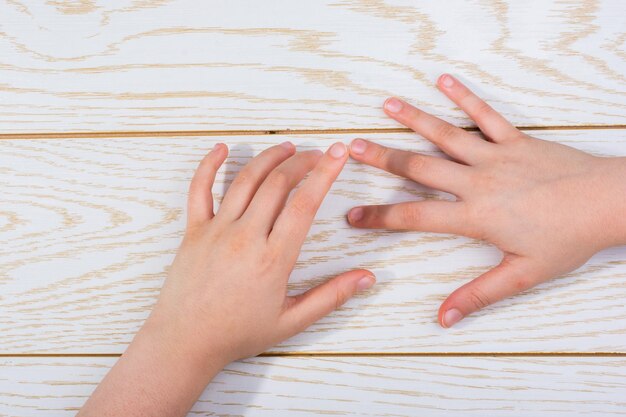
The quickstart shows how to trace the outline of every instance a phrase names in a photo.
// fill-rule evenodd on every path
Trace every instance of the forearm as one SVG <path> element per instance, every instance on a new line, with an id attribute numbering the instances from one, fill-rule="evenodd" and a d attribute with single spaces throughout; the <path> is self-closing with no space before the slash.
<path id="1" fill-rule="evenodd" d="M 189 340 L 181 340 L 181 335 L 173 329 L 153 323 L 149 319 L 122 356 L 97 388 L 78 415 L 82 417 L 93 416 L 185 416 L 196 401 L 208 383 L 226 365 L 218 358 L 195 351 L 195 347 L 188 344 Z"/>

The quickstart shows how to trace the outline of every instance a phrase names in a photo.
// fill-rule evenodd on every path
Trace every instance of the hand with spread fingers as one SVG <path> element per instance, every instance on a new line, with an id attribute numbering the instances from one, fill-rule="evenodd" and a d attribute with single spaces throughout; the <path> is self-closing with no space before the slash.
<path id="1" fill-rule="evenodd" d="M 597 252 L 605 248 L 626 243 L 626 158 L 597 157 L 563 145 L 534 138 L 519 131 L 493 109 L 452 76 L 445 74 L 438 79 L 437 87 L 475 121 L 485 138 L 467 132 L 395 98 L 388 99 L 383 106 L 387 115 L 413 130 L 433 143 L 449 156 L 451 160 L 388 148 L 362 139 L 355 139 L 350 146 L 350 156 L 356 160 L 456 196 L 456 201 L 418 201 L 387 205 L 354 207 L 348 214 L 348 221 L 355 227 L 421 231 L 462 235 L 486 241 L 497 246 L 504 253 L 500 264 L 453 292 L 440 307 L 438 319 L 442 327 L 450 327 L 468 315 L 491 304 L 578 268 Z"/>
<path id="2" fill-rule="evenodd" d="M 298 333 L 337 308 L 353 295 L 372 286 L 376 281 L 371 272 L 362 269 L 346 272 L 300 295 L 287 297 L 287 282 L 319 206 L 348 159 L 348 153 L 345 144 L 336 143 L 324 154 L 318 151 L 296 152 L 293 144 L 286 142 L 267 149 L 245 166 L 231 184 L 218 211 L 214 214 L 211 189 L 218 169 L 226 159 L 228 151 L 225 145 L 219 144 L 202 160 L 191 182 L 188 199 L 188 221 L 185 235 L 153 311 L 128 348 L 85 405 L 79 415 L 115 416 L 182 416 L 186 414 L 207 384 L 224 366 L 235 360 L 252 356 Z M 289 194 L 310 171 L 309 176 L 288 200 Z"/>

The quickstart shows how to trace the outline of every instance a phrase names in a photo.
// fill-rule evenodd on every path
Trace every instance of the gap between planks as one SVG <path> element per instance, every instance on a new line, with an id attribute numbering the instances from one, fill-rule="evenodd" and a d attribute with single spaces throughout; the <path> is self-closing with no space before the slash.
<path id="1" fill-rule="evenodd" d="M 298 134 L 305 135 L 328 134 L 388 133 L 409 133 L 413 130 L 406 128 L 349 128 L 347 129 L 300 129 L 266 130 L 201 130 L 151 131 L 104 131 L 82 132 L 53 132 L 31 133 L 0 133 L 0 140 L 31 139 L 43 139 L 116 138 L 163 137 L 217 136 L 275 135 L 291 135 Z M 564 125 L 542 126 L 515 126 L 520 130 L 535 130 L 539 131 L 550 130 L 615 130 L 626 129 L 626 123 L 617 125 L 576 125 L 570 126 Z M 467 131 L 478 131 L 478 127 L 461 127 Z"/>
<path id="2" fill-rule="evenodd" d="M 357 128 L 355 129 L 322 129 L 248 130 L 152 131 L 110 131 L 74 132 L 14 133 L 0 133 L 0 140 L 31 139 L 126 138 L 157 137 L 223 136 L 269 135 L 320 134 L 392 133 L 409 133 L 413 130 L 406 128 Z M 265 352 L 257 357 L 626 357 L 626 352 Z M 0 353 L 0 358 L 41 358 L 64 357 L 73 358 L 106 357 L 119 357 L 123 354 L 117 353 Z M 568 126 L 564 125 L 542 126 L 515 126 L 520 130 L 593 130 L 626 129 L 626 124 L 621 125 L 580 125 Z M 478 131 L 478 127 L 461 127 L 467 131 Z"/>
<path id="3" fill-rule="evenodd" d="M 626 358 L 626 352 L 265 352 L 256 357 L 580 357 L 584 358 L 589 357 L 622 357 Z M 59 358 L 63 357 L 76 358 L 103 357 L 119 357 L 123 354 L 115 353 L 33 353 L 29 354 L 11 353 L 0 353 L 0 358 Z"/>

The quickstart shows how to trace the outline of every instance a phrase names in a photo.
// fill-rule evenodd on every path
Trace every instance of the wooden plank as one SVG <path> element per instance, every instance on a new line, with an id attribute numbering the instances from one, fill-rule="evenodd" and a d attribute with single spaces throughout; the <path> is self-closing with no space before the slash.
<path id="1" fill-rule="evenodd" d="M 231 159 L 219 173 L 215 192 L 219 197 L 240 167 L 267 145 L 290 139 L 301 149 L 324 148 L 337 140 L 350 141 L 351 135 L 311 135 L 303 136 L 262 135 L 221 138 L 188 138 L 0 140 L 0 181 L 3 185 L 0 212 L 0 353 L 121 353 L 145 318 L 155 300 L 183 232 L 185 199 L 189 180 L 198 161 L 215 141 L 225 139 L 231 144 Z M 356 267 L 369 267 L 378 275 L 378 285 L 367 295 L 361 295 L 305 332 L 277 347 L 276 351 L 373 352 L 520 352 L 529 351 L 576 352 L 615 351 L 626 352 L 626 265 L 623 247 L 600 252 L 581 270 L 482 311 L 451 330 L 442 330 L 436 322 L 436 310 L 447 294 L 499 261 L 499 251 L 481 243 L 447 235 L 354 230 L 343 220 L 347 210 L 355 204 L 405 201 L 431 195 L 433 191 L 350 161 L 321 208 L 291 279 L 290 292 L 299 292 L 334 274 Z M 602 155 L 626 154 L 626 131 L 618 130 L 537 131 L 538 136 Z M 362 136 L 393 146 L 439 155 L 428 142 L 411 134 L 371 134 Z"/>
<path id="2" fill-rule="evenodd" d="M 285 358 L 276 357 L 252 359 L 232 364 L 209 385 L 189 415 L 268 416 L 306 416 L 319 415 L 342 416 L 447 416 L 453 413 L 465 416 L 541 416 L 626 415 L 626 403 L 622 395 L 626 388 L 626 360 L 622 358 L 405 358 Z M 116 360 L 112 358 L 1 358 L 0 366 L 0 414 L 8 417 L 47 416 L 73 416 Z"/>
<path id="3" fill-rule="evenodd" d="M 388 95 L 401 95 L 446 118 L 467 125 L 472 124 L 432 86 L 437 76 L 444 71 L 458 74 L 515 123 L 524 126 L 551 125 L 626 124 L 626 34 L 623 23 L 623 3 L 619 0 L 606 0 L 584 3 L 568 1 L 514 2 L 378 0 L 355 0 L 302 2 L 280 1 L 269 2 L 180 0 L 152 2 L 30 2 L 15 0 L 0 3 L 0 132 L 148 130 L 302 129 L 373 127 L 396 127 L 379 109 Z"/>

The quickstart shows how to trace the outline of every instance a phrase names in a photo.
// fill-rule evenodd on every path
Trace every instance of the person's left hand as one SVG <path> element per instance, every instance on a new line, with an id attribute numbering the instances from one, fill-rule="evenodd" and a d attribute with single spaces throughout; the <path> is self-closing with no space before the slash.
<path id="1" fill-rule="evenodd" d="M 79 416 L 182 416 L 186 414 L 211 378 L 230 362 L 254 355 L 304 330 L 310 325 L 339 307 L 357 292 L 370 288 L 376 280 L 369 270 L 359 269 L 345 272 L 299 295 L 287 296 L 287 283 L 313 220 L 323 200 L 349 157 L 344 143 L 336 143 L 325 153 L 318 151 L 297 152 L 293 144 L 286 142 L 265 150 L 242 169 L 231 184 L 219 208 L 215 214 L 211 189 L 218 170 L 227 157 L 228 148 L 219 143 L 201 162 L 191 182 L 188 199 L 188 219 L 185 235 L 153 311 L 128 348 L 80 412 Z M 301 187 L 290 194 L 302 180 Z"/>
<path id="2" fill-rule="evenodd" d="M 444 75 L 438 79 L 438 87 L 476 122 L 487 140 L 450 124 L 395 98 L 385 101 L 385 111 L 389 116 L 412 129 L 436 145 L 453 160 L 439 158 L 385 147 L 362 139 L 353 140 L 350 149 L 351 156 L 356 160 L 455 195 L 458 201 L 430 201 L 408 202 L 390 205 L 356 207 L 349 212 L 348 219 L 353 226 L 363 228 L 381 228 L 457 234 L 486 241 L 495 245 L 505 253 L 499 265 L 452 293 L 440 307 L 439 321 L 442 326 L 449 327 L 468 315 L 497 301 L 523 291 L 550 279 L 578 268 L 597 252 L 608 247 L 626 243 L 625 200 L 623 196 L 626 174 L 626 158 L 602 158 L 556 143 L 533 138 L 521 132 L 451 75 Z"/>
<path id="3" fill-rule="evenodd" d="M 341 305 L 357 292 L 373 286 L 375 279 L 371 272 L 361 269 L 346 272 L 300 295 L 287 297 L 287 283 L 319 206 L 349 157 L 344 143 L 334 143 L 324 155 L 319 151 L 296 152 L 293 144 L 286 142 L 267 149 L 251 161 L 236 177 L 228 189 L 218 211 L 214 215 L 211 188 L 217 170 L 229 153 L 225 145 L 219 143 L 202 161 L 191 183 L 188 201 L 188 222 L 185 236 L 149 321 L 160 321 L 166 327 L 178 326 L 177 331 L 215 359 L 219 357 L 224 364 L 261 353 L 266 349 L 300 332 Z M 310 171 L 309 176 L 288 200 L 290 193 Z"/>

